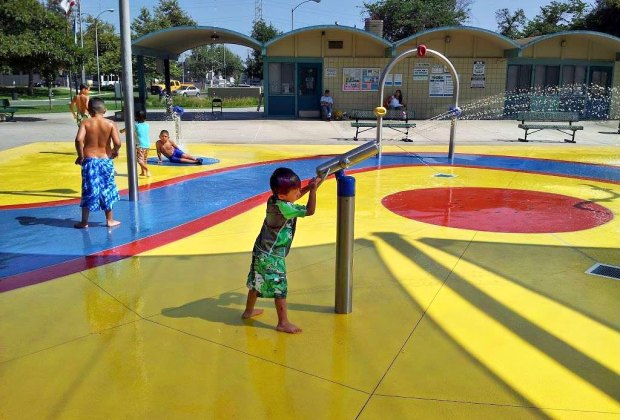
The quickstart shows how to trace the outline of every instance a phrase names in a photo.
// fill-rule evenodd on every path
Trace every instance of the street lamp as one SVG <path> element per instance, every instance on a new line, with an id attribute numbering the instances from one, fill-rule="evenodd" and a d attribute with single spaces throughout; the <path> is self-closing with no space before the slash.
<path id="1" fill-rule="evenodd" d="M 295 29 L 294 28 L 294 23 L 293 25 L 294 19 L 294 11 L 300 6 L 305 3 L 310 2 L 308 1 L 313 1 L 317 3 L 320 3 L 321 0 L 306 0 L 304 1 L 303 1 L 293 8 L 291 12 L 291 30 Z"/>
<path id="2" fill-rule="evenodd" d="M 108 9 L 101 12 L 96 16 L 95 21 L 95 33 L 96 55 L 96 60 L 97 74 L 98 80 L 97 84 L 98 88 L 98 94 L 101 94 L 101 90 L 100 88 L 101 82 L 100 73 L 99 60 L 98 39 L 98 19 L 101 14 L 108 12 L 114 12 L 114 9 Z"/>

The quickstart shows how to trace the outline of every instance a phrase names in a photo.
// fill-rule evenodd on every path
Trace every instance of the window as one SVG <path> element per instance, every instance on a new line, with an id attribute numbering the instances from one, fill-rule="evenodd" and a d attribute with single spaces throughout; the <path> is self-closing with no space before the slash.
<path id="1" fill-rule="evenodd" d="M 328 48 L 331 49 L 343 49 L 343 41 L 328 41 Z"/>
<path id="2" fill-rule="evenodd" d="M 543 88 L 558 87 L 559 85 L 560 66 L 554 65 L 536 65 L 534 72 L 534 86 L 538 88 Z"/>
<path id="3" fill-rule="evenodd" d="M 294 63 L 269 63 L 269 89 L 271 94 L 294 94 L 295 90 L 294 81 Z"/>
<path id="4" fill-rule="evenodd" d="M 520 90 L 529 89 L 530 85 L 531 72 L 532 66 L 530 65 L 508 65 L 508 73 L 506 90 L 509 92 L 512 92 Z"/>

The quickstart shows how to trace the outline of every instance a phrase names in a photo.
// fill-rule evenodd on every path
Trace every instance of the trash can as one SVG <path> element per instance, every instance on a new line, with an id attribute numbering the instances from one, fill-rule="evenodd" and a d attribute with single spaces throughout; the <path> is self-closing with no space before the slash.
<path id="1" fill-rule="evenodd" d="M 12 100 L 18 100 L 18 93 L 16 92 L 12 92 Z"/>

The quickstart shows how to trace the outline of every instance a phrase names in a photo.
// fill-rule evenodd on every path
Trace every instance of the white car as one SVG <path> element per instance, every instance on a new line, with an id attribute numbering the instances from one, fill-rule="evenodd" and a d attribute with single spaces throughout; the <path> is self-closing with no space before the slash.
<path id="1" fill-rule="evenodd" d="M 196 87 L 192 85 L 188 86 L 182 87 L 181 88 L 175 91 L 174 92 L 175 95 L 180 95 L 185 97 L 190 96 L 194 96 L 199 97 L 200 95 L 200 90 Z"/>

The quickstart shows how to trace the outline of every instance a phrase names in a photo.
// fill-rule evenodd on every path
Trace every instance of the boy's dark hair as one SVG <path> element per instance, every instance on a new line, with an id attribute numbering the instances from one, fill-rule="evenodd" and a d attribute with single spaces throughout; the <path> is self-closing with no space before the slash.
<path id="1" fill-rule="evenodd" d="M 144 122 L 146 118 L 146 111 L 141 109 L 135 112 L 135 119 L 139 122 Z"/>
<path id="2" fill-rule="evenodd" d="M 160 135 L 164 134 L 169 135 L 169 134 L 168 130 L 161 130 L 160 133 Z"/>
<path id="3" fill-rule="evenodd" d="M 301 182 L 299 176 L 295 172 L 288 168 L 281 167 L 274 171 L 270 178 L 270 187 L 272 191 L 275 195 L 280 194 L 287 194 L 291 190 L 295 188 L 301 188 Z"/>
<path id="4" fill-rule="evenodd" d="M 325 91 L 325 94 L 329 94 L 330 92 L 329 88 L 328 90 L 327 88 Z"/>
<path id="5" fill-rule="evenodd" d="M 80 91 L 84 89 L 90 89 L 90 87 L 84 84 L 80 84 L 79 87 L 79 89 Z"/>
<path id="6" fill-rule="evenodd" d="M 88 109 L 90 113 L 99 114 L 103 114 L 106 112 L 106 108 L 105 103 L 102 98 L 96 97 L 95 98 L 91 98 L 88 103 Z"/>

